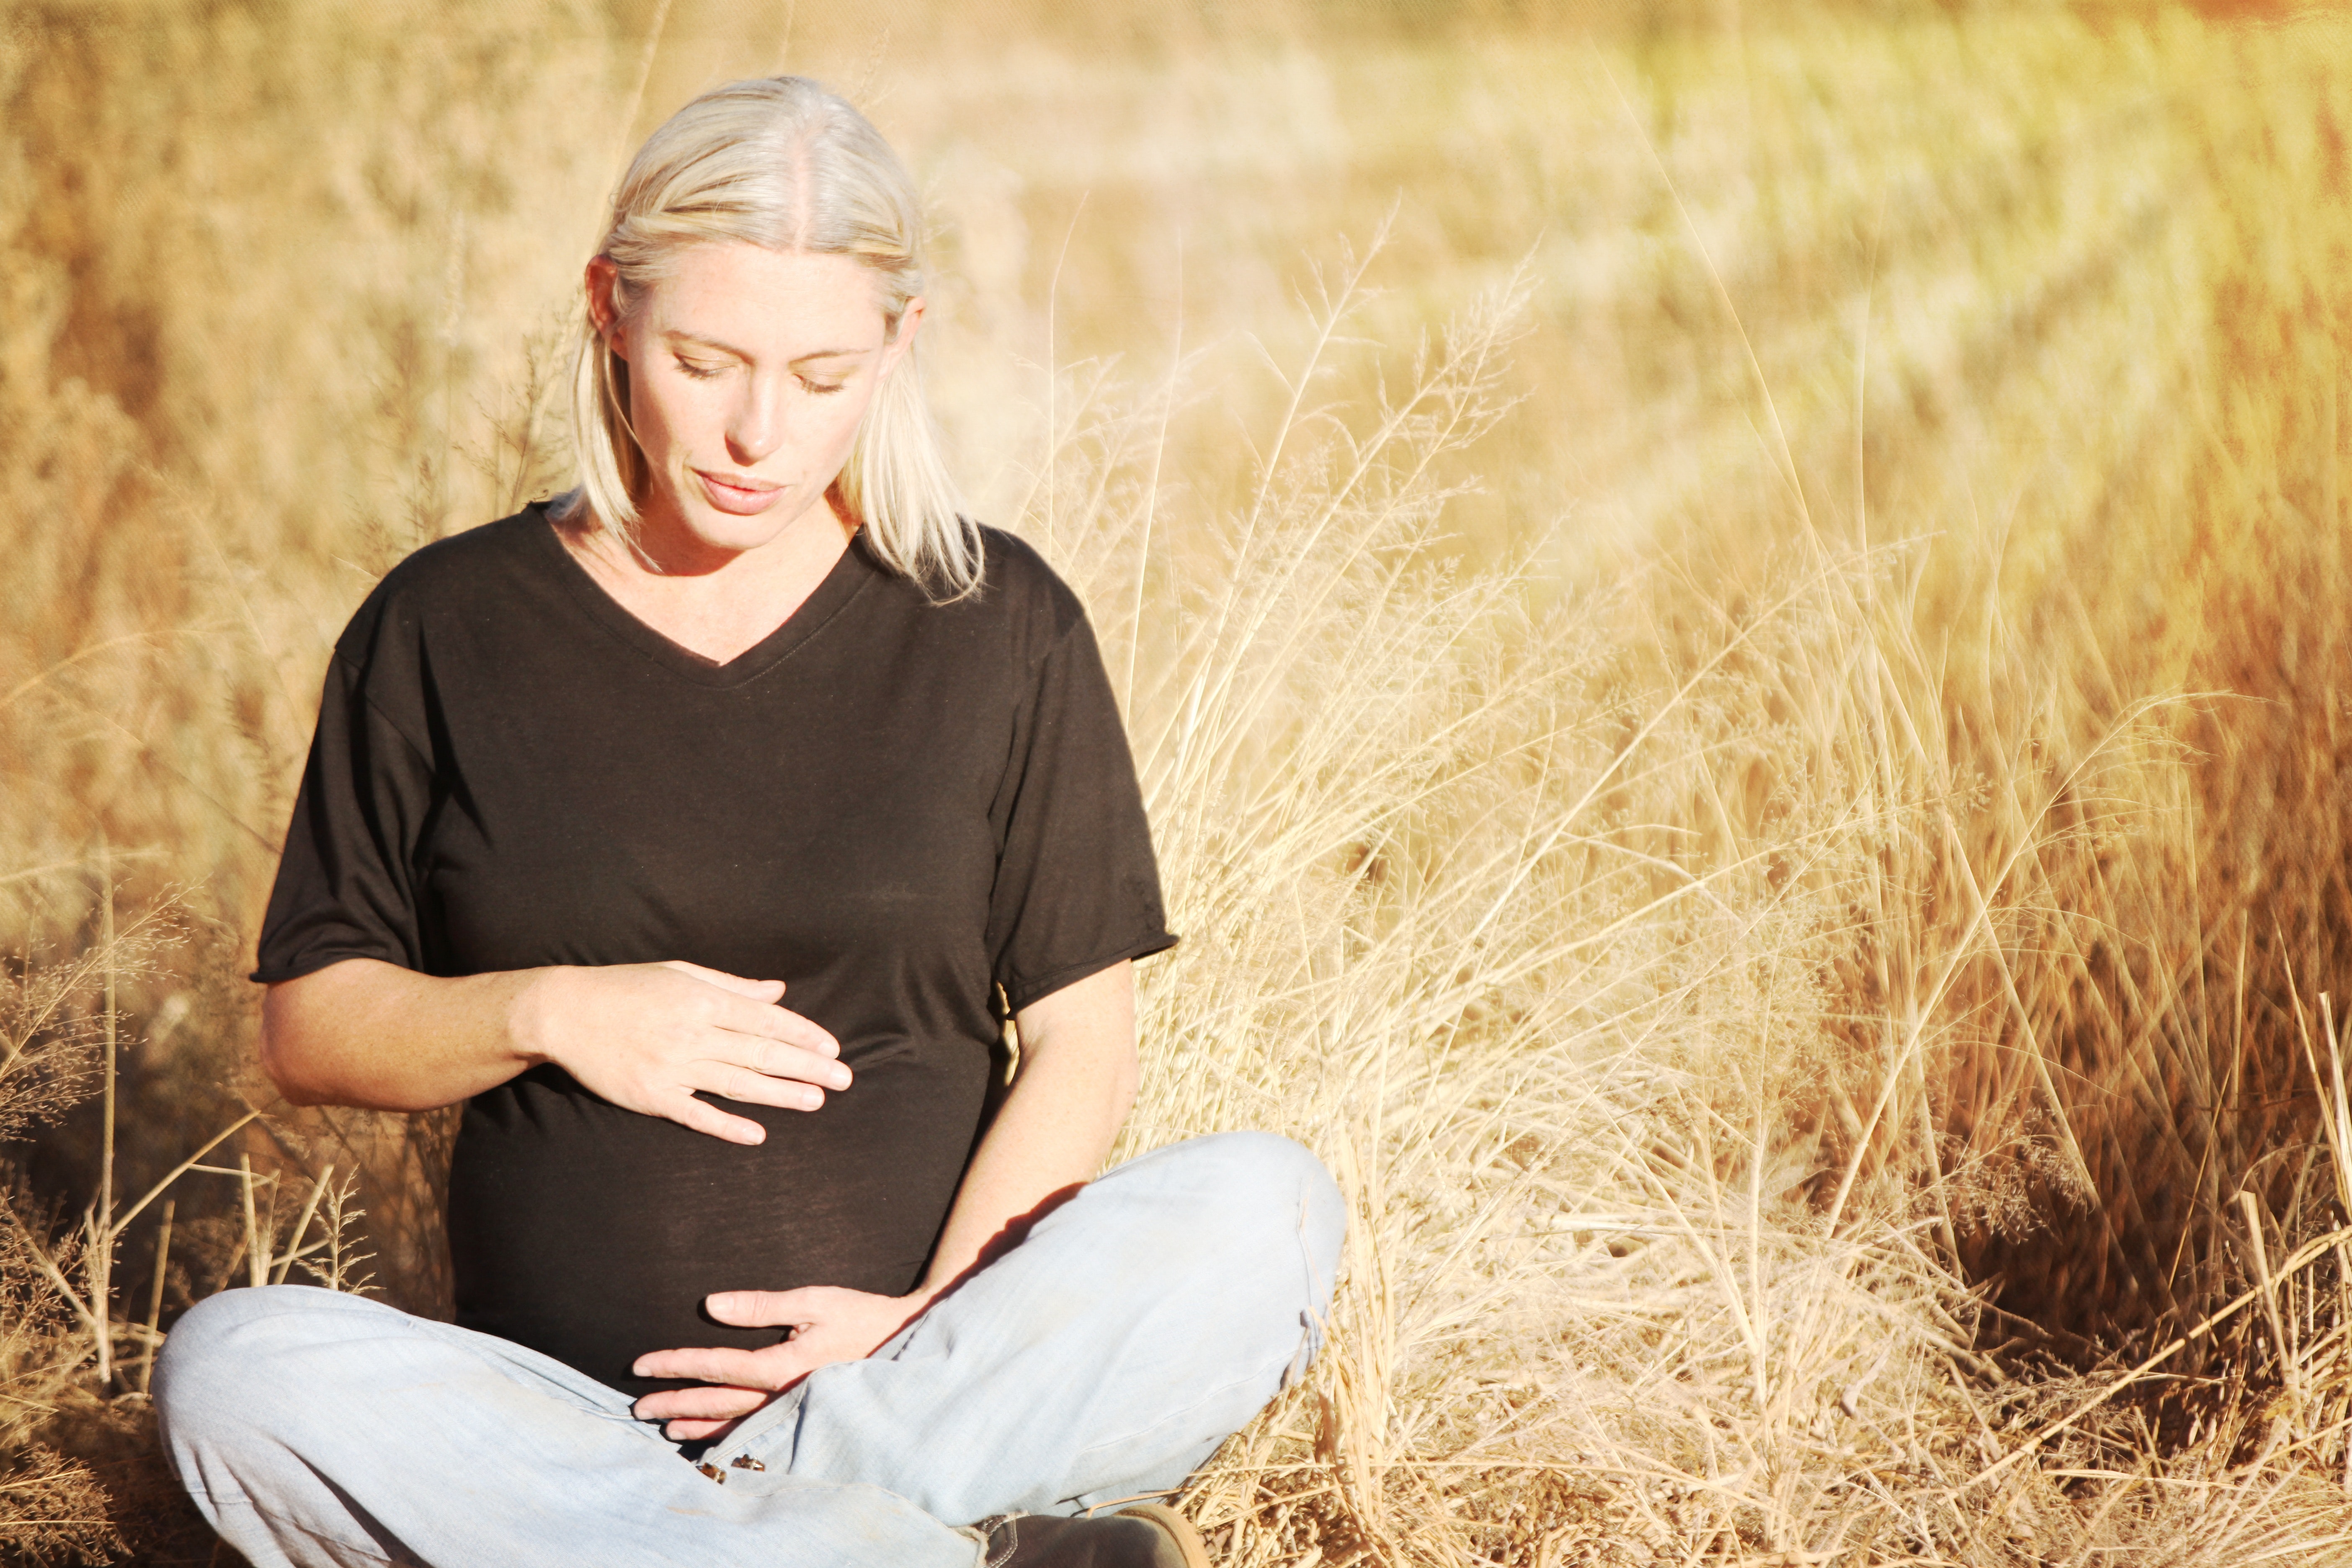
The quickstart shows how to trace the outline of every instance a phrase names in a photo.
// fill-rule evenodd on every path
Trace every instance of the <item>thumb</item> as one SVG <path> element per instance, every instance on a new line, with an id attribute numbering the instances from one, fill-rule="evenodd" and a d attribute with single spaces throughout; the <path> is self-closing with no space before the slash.
<path id="1" fill-rule="evenodd" d="M 740 1327 L 801 1327 L 811 1320 L 814 1290 L 804 1289 L 785 1291 L 740 1290 L 716 1292 L 705 1297 L 705 1307 L 714 1320 L 725 1324 Z"/>

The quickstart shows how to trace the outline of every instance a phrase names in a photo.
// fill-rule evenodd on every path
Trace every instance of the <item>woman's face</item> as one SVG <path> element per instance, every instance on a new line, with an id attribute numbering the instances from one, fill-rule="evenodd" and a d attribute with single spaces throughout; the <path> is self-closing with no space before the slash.
<path id="1" fill-rule="evenodd" d="M 629 416 L 651 473 L 640 502 L 640 544 L 675 570 L 712 563 L 773 542 L 803 517 L 826 515 L 824 494 L 844 466 L 859 424 L 879 384 L 902 360 L 920 318 L 921 300 L 910 302 L 894 336 L 887 331 L 873 272 L 845 255 L 776 252 L 745 242 L 713 242 L 688 248 L 668 275 L 643 291 L 626 321 L 612 316 L 612 264 L 600 258 L 588 268 L 589 305 L 601 332 L 629 366 Z"/>

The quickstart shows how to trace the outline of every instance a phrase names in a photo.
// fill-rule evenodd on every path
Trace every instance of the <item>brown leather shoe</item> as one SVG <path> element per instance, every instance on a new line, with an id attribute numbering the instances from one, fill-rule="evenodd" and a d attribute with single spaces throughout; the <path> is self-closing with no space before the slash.
<path id="1" fill-rule="evenodd" d="M 1024 1514 L 1001 1517 L 985 1522 L 984 1568 L 1211 1568 L 1204 1542 L 1190 1522 L 1173 1510 L 1156 1502 L 1126 1505 L 1109 1516 L 1081 1518 Z"/>

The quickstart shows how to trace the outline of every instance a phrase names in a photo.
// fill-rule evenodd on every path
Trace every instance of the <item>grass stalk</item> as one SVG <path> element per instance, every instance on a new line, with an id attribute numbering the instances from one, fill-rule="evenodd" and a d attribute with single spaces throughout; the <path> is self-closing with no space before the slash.
<path id="1" fill-rule="evenodd" d="M 160 1324 L 168 1272 L 175 1201 L 166 1199 L 159 1226 L 140 1379 L 140 1393 L 146 1394 L 151 1391 L 154 1356 L 162 1338 Z"/>

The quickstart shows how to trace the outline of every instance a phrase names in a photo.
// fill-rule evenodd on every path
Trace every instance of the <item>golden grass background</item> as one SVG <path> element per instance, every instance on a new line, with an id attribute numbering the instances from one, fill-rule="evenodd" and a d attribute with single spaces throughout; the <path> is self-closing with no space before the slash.
<path id="1" fill-rule="evenodd" d="M 1231 1564 L 2309 1563 L 2352 1559 L 2351 1128 L 2334 1017 L 2352 932 L 2345 871 L 2347 345 L 2352 345 L 2352 26 L 2338 17 L 2137 6 L 1197 5 L 1186 7 L 519 0 L 499 6 L 8 0 L 0 22 L 0 1124 L 9 1172 L 0 1225 L 0 1540 L 24 1562 L 215 1560 L 152 1459 L 141 1387 L 154 1328 L 205 1292 L 307 1268 L 429 1310 L 441 1287 L 432 1219 L 442 1123 L 287 1113 L 251 1073 L 247 957 L 332 635 L 399 553 L 561 482 L 551 357 L 604 189 L 640 135 L 706 84 L 780 67 L 815 74 L 861 101 L 912 164 L 936 216 L 932 390 L 981 513 L 1037 539 L 1087 594 L 1128 706 L 1183 947 L 1144 968 L 1147 1082 L 1129 1145 L 1234 1124 L 1290 1131 L 1334 1164 L 1357 1210 L 1331 1347 L 1310 1381 L 1225 1449 L 1186 1499 Z M 131 1205 L 248 1108 L 264 1111 L 134 1215 Z"/>

